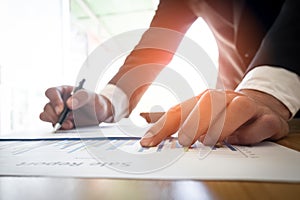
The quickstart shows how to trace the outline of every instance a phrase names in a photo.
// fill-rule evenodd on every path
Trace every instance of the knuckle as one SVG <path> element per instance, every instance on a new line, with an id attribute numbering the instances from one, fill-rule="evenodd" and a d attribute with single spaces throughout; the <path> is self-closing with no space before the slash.
<path id="1" fill-rule="evenodd" d="M 280 129 L 281 125 L 280 126 L 280 121 L 279 117 L 274 114 L 266 114 L 261 117 L 261 122 L 266 128 L 268 130 L 274 133 L 275 132 L 276 132 Z"/>
<path id="2" fill-rule="evenodd" d="M 45 112 L 41 112 L 43 113 L 40 113 L 39 118 L 43 121 L 50 122 L 50 121 L 47 114 Z"/>
<path id="3" fill-rule="evenodd" d="M 58 92 L 58 89 L 54 87 L 50 87 L 52 88 L 48 88 L 45 92 L 45 96 L 49 99 L 52 99 L 54 97 L 54 93 L 55 95 L 57 90 Z"/>
<path id="4" fill-rule="evenodd" d="M 274 113 L 270 114 L 269 114 L 262 116 L 262 123 L 265 125 L 267 130 L 271 133 L 273 139 L 278 139 L 282 137 L 287 135 L 289 131 L 289 127 L 287 122 Z"/>
<path id="5" fill-rule="evenodd" d="M 180 104 L 175 106 L 174 106 L 169 109 L 167 113 L 171 115 L 182 111 L 182 107 L 181 109 L 182 105 Z"/>
<path id="6" fill-rule="evenodd" d="M 50 92 L 53 91 L 53 86 L 52 88 L 48 88 L 45 92 L 45 96 L 50 97 L 48 96 L 52 93 Z"/>
<path id="7" fill-rule="evenodd" d="M 44 120 L 44 112 L 42 112 L 41 114 L 40 112 L 39 118 L 42 120 Z"/>
<path id="8" fill-rule="evenodd" d="M 229 104 L 229 106 L 233 109 L 237 111 L 239 110 L 243 110 L 243 114 L 247 116 L 253 116 L 258 111 L 257 106 L 252 100 L 245 96 L 237 96 L 232 99 L 232 100 Z"/>
<path id="9" fill-rule="evenodd" d="M 44 112 L 46 112 L 50 109 L 52 109 L 52 107 L 50 103 L 51 102 L 47 103 L 44 107 Z"/>
<path id="10" fill-rule="evenodd" d="M 236 98 L 235 96 L 231 102 L 231 104 L 234 104 L 239 105 L 243 107 L 249 108 L 250 107 L 252 108 L 254 106 L 254 102 L 252 100 L 245 96 L 236 96 Z"/>

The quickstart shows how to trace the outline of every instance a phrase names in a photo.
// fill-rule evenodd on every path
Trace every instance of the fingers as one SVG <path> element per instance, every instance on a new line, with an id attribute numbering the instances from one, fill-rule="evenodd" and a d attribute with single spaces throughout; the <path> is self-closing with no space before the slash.
<path id="1" fill-rule="evenodd" d="M 140 116 L 144 118 L 145 119 L 147 123 L 154 123 L 158 121 L 165 113 L 163 112 L 144 112 L 140 113 Z"/>
<path id="2" fill-rule="evenodd" d="M 40 115 L 40 119 L 44 121 L 50 122 L 53 124 L 58 121 L 58 117 L 63 110 L 64 108 L 64 99 L 68 98 L 69 97 L 73 87 L 69 86 L 63 86 L 59 87 L 55 87 L 47 89 L 45 93 L 46 97 L 49 99 L 49 103 L 46 104 L 44 108 L 44 110 Z"/>
<path id="3" fill-rule="evenodd" d="M 54 110 L 57 115 L 59 115 L 62 111 L 64 108 L 64 100 L 66 100 L 70 95 L 73 89 L 73 87 L 69 86 L 63 86 L 59 87 L 55 87 L 47 89 L 45 93 L 46 97 L 50 100 L 50 103 Z"/>
<path id="4" fill-rule="evenodd" d="M 99 122 L 96 114 L 96 110 L 99 108 L 95 106 L 95 99 L 97 95 L 84 89 L 81 89 L 77 91 L 77 92 L 67 99 L 66 104 L 70 110 L 72 110 L 73 123 L 76 127 L 92 125 L 96 125 L 100 123 Z"/>
<path id="5" fill-rule="evenodd" d="M 79 90 L 72 96 L 66 101 L 66 104 L 73 112 L 74 121 L 76 126 L 85 126 L 96 125 L 107 120 L 107 122 L 111 122 L 112 121 L 113 109 L 110 102 L 106 97 L 84 89 L 80 89 L 82 90 Z"/>
<path id="6" fill-rule="evenodd" d="M 142 146 L 154 146 L 160 143 L 162 140 L 176 132 L 179 128 L 182 123 L 182 119 L 186 119 L 187 116 L 193 108 L 197 102 L 198 101 L 198 97 L 194 97 L 172 108 L 161 117 L 147 132 L 140 142 Z"/>
<path id="7" fill-rule="evenodd" d="M 284 137 L 288 132 L 289 127 L 284 117 L 275 112 L 271 102 L 268 101 L 269 96 L 264 97 L 265 103 L 258 101 L 250 96 L 232 91 L 207 90 L 198 97 L 199 101 L 194 99 L 183 103 L 171 109 L 156 123 L 149 130 L 141 141 L 142 146 L 154 146 L 160 143 L 164 139 L 177 131 L 179 143 L 184 146 L 189 146 L 198 140 L 202 141 L 205 145 L 215 145 L 218 141 L 222 141 L 226 139 L 229 143 L 238 144 L 254 144 L 262 141 L 266 139 L 278 139 Z"/>
<path id="8" fill-rule="evenodd" d="M 76 126 L 81 126 L 96 125 L 103 121 L 107 119 L 111 119 L 112 117 L 113 110 L 109 100 L 102 96 L 84 89 L 79 90 L 71 96 L 71 93 L 74 87 L 68 86 L 63 86 L 55 88 L 49 88 L 46 92 L 46 96 L 49 98 L 50 102 L 45 105 L 44 110 L 40 115 L 40 119 L 44 121 L 50 122 L 54 125 L 57 121 L 65 105 L 73 112 L 69 113 L 67 118 L 62 125 L 62 129 L 67 129 L 74 128 L 76 123 Z"/>
<path id="9" fill-rule="evenodd" d="M 201 97 L 189 114 L 185 120 L 183 124 L 178 133 L 178 139 L 179 143 L 183 146 L 189 146 L 203 133 L 207 131 L 211 118 L 211 101 L 210 94 L 209 92 L 205 92 Z"/>
<path id="10" fill-rule="evenodd" d="M 87 90 L 82 89 L 78 91 L 74 94 L 74 95 L 67 99 L 66 104 L 71 110 L 75 110 L 83 106 L 89 102 L 93 97 L 92 96 Z"/>
<path id="11" fill-rule="evenodd" d="M 155 125 L 150 128 L 140 142 L 141 146 L 155 146 L 157 145 L 163 140 L 174 133 L 175 133 L 179 126 L 180 118 L 180 110 L 174 109 L 171 111 L 169 111 L 160 118 Z"/>
<path id="12" fill-rule="evenodd" d="M 57 115 L 50 103 L 47 103 L 44 108 L 44 113 L 43 111 L 40 115 L 40 119 L 44 121 L 52 123 L 52 125 L 56 125 L 55 124 L 58 120 L 58 116 L 60 115 Z M 73 122 L 72 115 L 68 115 L 70 116 L 63 122 L 61 129 L 72 129 L 74 127 Z"/>
<path id="13" fill-rule="evenodd" d="M 207 90 L 198 96 L 184 102 L 171 109 L 156 123 L 152 127 L 143 138 L 141 141 L 141 145 L 146 146 L 154 146 L 160 143 L 162 140 L 176 132 L 181 127 L 178 134 L 179 143 L 184 146 L 189 146 L 195 142 L 200 137 L 207 132 L 209 128 L 212 121 L 216 124 L 214 120 L 220 118 L 220 113 L 222 113 L 228 104 L 237 94 L 231 91 L 224 92 L 215 90 Z M 216 141 L 218 140 L 220 135 L 216 135 Z"/>
<path id="14" fill-rule="evenodd" d="M 74 122 L 74 121 L 70 119 L 66 119 L 66 121 L 65 119 L 60 129 L 65 130 L 73 129 L 75 127 Z"/>
<path id="15" fill-rule="evenodd" d="M 53 123 L 57 121 L 58 120 L 58 116 L 56 112 L 50 103 L 47 103 L 44 107 L 44 113 L 43 111 L 40 115 L 40 119 L 44 121 Z"/>
<path id="16" fill-rule="evenodd" d="M 210 124 L 209 130 L 205 133 L 197 133 L 200 134 L 200 141 L 205 145 L 215 145 L 217 142 L 222 141 L 229 135 L 231 134 L 246 123 L 250 121 L 254 116 L 258 115 L 259 112 L 255 104 L 252 100 L 247 97 L 242 95 L 237 94 L 228 99 L 230 100 L 226 102 L 226 108 L 220 111 L 218 115 L 213 115 L 212 120 Z"/>
<path id="17" fill-rule="evenodd" d="M 59 116 L 63 110 L 64 108 L 64 100 L 68 98 L 70 95 L 73 89 L 73 87 L 69 86 L 62 86 L 60 87 L 55 87 L 47 89 L 45 93 L 46 97 L 49 99 L 49 103 L 48 103 L 44 106 L 44 110 L 40 115 L 40 119 L 44 121 L 49 122 L 53 125 L 57 122 Z M 62 129 L 70 129 L 74 127 L 73 123 L 72 122 L 72 118 L 71 116 L 66 119 L 62 125 Z"/>
<path id="18" fill-rule="evenodd" d="M 225 122 L 223 125 L 219 141 L 221 141 L 225 138 L 231 134 L 240 127 L 247 122 L 252 119 L 256 116 L 260 115 L 263 111 L 258 107 L 257 107 L 254 101 L 249 98 L 245 96 L 237 96 L 231 101 L 227 107 L 225 115 L 226 115 Z"/>
<path id="19" fill-rule="evenodd" d="M 247 145 L 255 144 L 269 138 L 276 140 L 285 136 L 288 134 L 289 128 L 287 122 L 273 113 L 263 115 L 257 119 L 253 122 L 241 127 L 231 135 L 227 138 L 227 142 L 228 142 L 232 144 Z"/>
<path id="20" fill-rule="evenodd" d="M 72 110 L 78 110 L 79 108 L 83 108 L 79 110 L 80 114 L 84 114 L 90 117 L 88 117 L 90 122 L 88 123 L 87 121 L 82 123 L 84 123 L 93 124 L 105 121 L 108 117 L 112 116 L 113 110 L 109 100 L 104 97 L 93 92 L 90 92 L 87 90 L 82 89 L 82 90 L 77 91 L 73 96 L 68 99 L 66 103 L 68 107 Z"/>
<path id="21" fill-rule="evenodd" d="M 179 143 L 184 146 L 189 146 L 201 138 L 206 145 L 212 145 L 216 144 L 220 137 L 224 124 L 225 119 L 227 119 L 227 106 L 235 97 L 243 95 L 230 91 L 207 90 L 201 97 L 199 101 L 193 110 L 187 118 L 179 131 L 178 136 Z"/>

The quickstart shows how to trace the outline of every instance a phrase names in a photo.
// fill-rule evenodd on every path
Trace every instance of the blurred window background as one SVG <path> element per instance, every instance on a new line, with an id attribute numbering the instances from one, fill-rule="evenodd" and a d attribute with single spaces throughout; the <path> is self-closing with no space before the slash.
<path id="1" fill-rule="evenodd" d="M 0 22 L 1 26 L 0 39 L 0 134 L 3 135 L 21 131 L 26 132 L 41 130 L 51 130 L 51 125 L 40 121 L 39 115 L 47 101 L 44 92 L 49 87 L 64 85 L 74 85 L 79 70 L 87 56 L 101 43 L 114 36 L 127 31 L 148 27 L 158 5 L 158 0 L 40 0 L 0 0 Z M 203 20 L 199 18 L 186 35 L 192 39 L 204 48 L 216 64 L 218 52 L 212 34 Z M 143 98 L 142 102 L 137 107 L 136 112 L 149 111 L 157 97 L 152 95 L 159 93 L 161 98 L 159 102 L 164 110 L 177 103 L 170 93 L 159 87 L 153 86 Z M 185 69 L 186 77 L 195 81 L 195 90 L 197 94 L 204 89 L 197 84 L 198 78 L 193 76 L 194 72 Z M 179 70 L 183 69 L 184 62 L 178 58 L 174 58 L 170 66 Z M 123 56 L 112 65 L 119 68 L 126 56 Z M 105 78 L 109 80 L 113 74 Z"/>

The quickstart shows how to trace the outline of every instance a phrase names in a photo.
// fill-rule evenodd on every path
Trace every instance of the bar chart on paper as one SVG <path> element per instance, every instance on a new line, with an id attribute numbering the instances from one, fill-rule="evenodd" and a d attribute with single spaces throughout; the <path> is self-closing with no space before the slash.
<path id="1" fill-rule="evenodd" d="M 219 143 L 212 147 L 206 147 L 201 143 L 196 143 L 190 147 L 187 151 L 179 144 L 177 138 L 168 138 L 155 147 L 147 148 L 141 146 L 139 142 L 140 138 L 130 137 L 108 137 L 98 138 L 51 139 L 22 139 L 18 140 L 0 139 L 0 175 L 56 176 L 71 177 L 90 177 L 113 178 L 182 179 L 228 180 L 268 180 L 291 181 L 300 181 L 300 176 L 297 168 L 292 166 L 300 166 L 300 156 L 298 152 L 291 150 L 270 142 L 265 142 L 255 146 L 238 146 L 225 143 Z M 168 155 L 176 151 L 178 156 L 166 163 L 160 168 L 154 165 L 156 170 L 138 171 L 143 173 L 131 173 L 136 169 L 147 169 L 153 163 L 159 164 L 168 159 Z M 101 159 L 104 154 L 110 159 Z M 201 152 L 205 152 L 205 156 L 201 157 Z M 294 163 L 290 166 L 286 163 Z M 272 167 L 272 171 L 268 170 Z"/>
<path id="2" fill-rule="evenodd" d="M 1 141 L 0 146 L 1 156 L 19 156 L 23 154 L 39 154 L 45 151 L 49 153 L 52 152 L 59 152 L 65 154 L 86 154 L 87 148 L 98 148 L 105 151 L 113 151 L 118 150 L 125 151 L 129 153 L 143 154 L 156 153 L 174 149 L 181 149 L 183 152 L 183 148 L 178 142 L 177 138 L 170 138 L 161 142 L 160 144 L 155 147 L 150 148 L 141 146 L 138 138 L 95 138 L 91 139 L 86 139 L 82 140 L 78 139 L 66 140 L 62 139 L 58 140 L 32 140 L 10 141 Z M 251 152 L 251 147 L 236 146 L 226 143 L 218 143 L 213 147 L 209 147 L 211 151 L 210 156 L 236 157 L 243 158 L 253 158 L 258 156 Z M 195 143 L 189 148 L 187 153 L 194 154 L 199 153 L 204 146 L 200 143 Z"/>

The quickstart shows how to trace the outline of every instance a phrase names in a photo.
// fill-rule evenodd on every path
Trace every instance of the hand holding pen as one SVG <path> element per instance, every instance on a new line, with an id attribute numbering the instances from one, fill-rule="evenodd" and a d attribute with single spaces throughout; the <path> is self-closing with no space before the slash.
<path id="1" fill-rule="evenodd" d="M 63 110 L 59 118 L 58 119 L 58 120 L 54 127 L 54 132 L 55 132 L 59 129 L 60 129 L 63 123 L 68 115 L 70 111 L 70 109 L 65 105 Z M 85 81 L 85 79 L 83 79 L 78 83 L 80 84 L 76 87 L 74 89 L 71 94 L 72 95 L 79 90 L 83 88 L 83 85 Z"/>
<path id="2" fill-rule="evenodd" d="M 111 122 L 113 110 L 112 112 L 112 107 L 110 101 L 103 96 L 94 92 L 84 89 L 79 85 L 74 90 L 74 86 L 65 86 L 53 87 L 46 90 L 46 95 L 49 101 L 44 107 L 43 111 L 40 115 L 40 119 L 43 121 L 50 122 L 55 128 L 55 130 L 60 129 L 71 129 L 76 127 L 93 125 L 97 125 L 102 122 Z M 55 125 L 58 123 L 60 125 Z"/>

